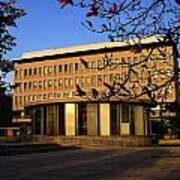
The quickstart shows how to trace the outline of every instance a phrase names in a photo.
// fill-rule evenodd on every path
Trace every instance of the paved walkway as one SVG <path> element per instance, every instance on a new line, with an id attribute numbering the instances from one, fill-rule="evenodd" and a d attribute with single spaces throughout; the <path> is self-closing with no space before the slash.
<path id="1" fill-rule="evenodd" d="M 160 179 L 158 180 L 175 179 L 180 180 L 180 147 L 151 147 L 149 148 L 136 148 L 108 149 L 102 148 L 70 150 L 71 151 L 60 151 L 44 153 L 39 153 L 22 155 L 6 156 L 0 156 L 0 180 L 65 180 L 71 179 L 84 180 L 91 180 L 95 179 L 110 180 L 118 179 L 137 180 L 145 179 L 143 180 L 154 179 L 152 180 Z"/>

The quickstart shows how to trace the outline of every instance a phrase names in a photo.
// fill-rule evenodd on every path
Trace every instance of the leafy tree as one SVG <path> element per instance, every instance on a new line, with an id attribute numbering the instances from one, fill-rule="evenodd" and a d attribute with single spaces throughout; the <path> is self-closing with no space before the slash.
<path id="1" fill-rule="evenodd" d="M 16 45 L 15 41 L 15 37 L 11 36 L 9 28 L 12 27 L 16 27 L 16 21 L 25 14 L 23 10 L 16 7 L 16 1 L 14 0 L 2 0 L 4 1 L 0 1 L 0 95 L 4 95 L 7 89 L 11 88 L 11 85 L 5 81 L 5 80 L 7 73 L 8 73 L 13 70 L 13 62 L 7 60 L 4 56 L 5 55 L 10 51 L 11 51 L 14 46 Z"/>

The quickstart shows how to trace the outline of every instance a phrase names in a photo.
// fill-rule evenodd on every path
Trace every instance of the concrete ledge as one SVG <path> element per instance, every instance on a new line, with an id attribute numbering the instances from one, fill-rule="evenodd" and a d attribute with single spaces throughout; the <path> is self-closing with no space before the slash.
<path id="1" fill-rule="evenodd" d="M 129 147 L 127 146 L 132 147 L 138 146 L 139 147 L 145 146 L 149 146 L 152 145 L 152 141 L 151 137 L 135 136 L 131 136 L 117 137 L 119 136 L 111 137 L 98 137 L 76 136 L 71 137 L 69 136 L 34 136 L 33 138 L 33 142 L 36 143 L 53 143 L 62 145 L 66 145 L 89 146 L 110 146 Z"/>

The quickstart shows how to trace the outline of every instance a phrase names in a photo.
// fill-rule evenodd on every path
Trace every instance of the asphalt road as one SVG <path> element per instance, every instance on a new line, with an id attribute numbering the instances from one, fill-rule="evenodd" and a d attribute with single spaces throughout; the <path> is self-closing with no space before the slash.
<path id="1" fill-rule="evenodd" d="M 127 179 L 140 180 L 142 179 L 147 180 L 151 179 L 155 180 L 157 179 L 161 180 L 172 179 L 180 180 L 180 147 L 151 147 L 149 148 L 133 148 L 111 149 L 105 148 L 83 149 L 50 152 L 8 156 L 0 156 L 0 180 L 66 180 L 71 179 L 84 180 L 103 179 L 101 180 Z"/>

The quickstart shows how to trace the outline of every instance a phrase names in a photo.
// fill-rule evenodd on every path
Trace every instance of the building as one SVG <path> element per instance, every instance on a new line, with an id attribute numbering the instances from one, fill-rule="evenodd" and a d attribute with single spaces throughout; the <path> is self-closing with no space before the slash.
<path id="1" fill-rule="evenodd" d="M 168 42 L 160 42 L 155 36 L 142 40 L 140 48 L 136 43 L 116 42 L 101 43 L 68 48 L 54 49 L 25 53 L 18 59 L 14 60 L 15 64 L 14 81 L 20 85 L 15 90 L 13 96 L 13 109 L 16 113 L 16 117 L 29 117 L 32 119 L 33 135 L 64 136 L 112 136 L 135 135 L 145 136 L 151 134 L 151 127 L 149 121 L 148 114 L 151 101 L 161 102 L 165 100 L 170 103 L 175 101 L 177 97 L 176 90 L 176 83 L 173 79 L 177 66 L 172 43 Z M 115 86 L 120 86 L 120 90 L 116 91 Z M 76 95 L 81 94 L 81 96 Z"/>
<path id="2" fill-rule="evenodd" d="M 1 94 L 0 95 L 0 136 L 4 136 L 8 134 L 7 131 L 8 133 L 7 129 L 10 127 L 12 127 L 12 97 L 11 95 L 7 95 L 3 93 Z"/>
<path id="3" fill-rule="evenodd" d="M 12 97 L 11 95 L 7 95 L 3 94 L 4 95 L 0 95 L 0 127 L 8 127 L 12 126 Z"/>

